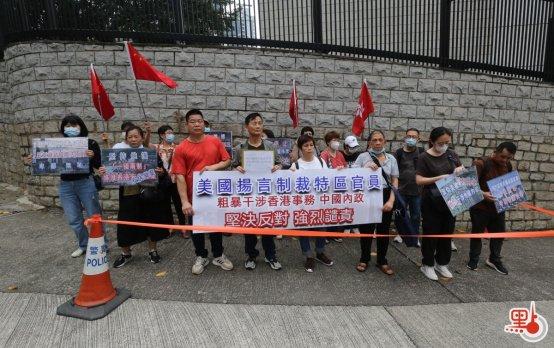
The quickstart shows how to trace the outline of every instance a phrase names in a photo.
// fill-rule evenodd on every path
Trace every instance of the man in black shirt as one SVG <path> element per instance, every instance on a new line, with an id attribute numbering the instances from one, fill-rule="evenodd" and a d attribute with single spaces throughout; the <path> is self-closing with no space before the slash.
<path id="1" fill-rule="evenodd" d="M 419 235 L 419 230 L 421 215 L 421 188 L 416 184 L 415 179 L 417 163 L 417 159 L 424 149 L 417 146 L 419 139 L 419 129 L 411 128 L 406 131 L 403 147 L 399 148 L 395 153 L 399 168 L 400 175 L 399 178 L 399 191 L 407 205 L 409 210 L 412 227 L 415 232 Z M 406 241 L 407 246 L 420 246 L 419 241 L 413 240 L 411 245 Z M 402 243 L 402 237 L 396 236 L 393 240 L 398 243 Z"/>
<path id="2" fill-rule="evenodd" d="M 355 136 L 352 135 L 345 137 L 342 153 L 347 163 L 348 163 L 348 167 L 351 167 L 353 163 L 354 163 L 361 152 L 361 149 L 359 144 L 358 141 Z"/>

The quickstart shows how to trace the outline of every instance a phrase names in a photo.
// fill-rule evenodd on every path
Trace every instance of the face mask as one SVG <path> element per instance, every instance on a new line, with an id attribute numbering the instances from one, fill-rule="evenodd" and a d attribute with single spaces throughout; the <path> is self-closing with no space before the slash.
<path id="1" fill-rule="evenodd" d="M 417 144 L 417 140 L 413 138 L 407 138 L 406 137 L 405 142 L 408 147 L 415 147 Z"/>
<path id="2" fill-rule="evenodd" d="M 267 140 L 267 134 L 266 136 L 265 134 L 261 136 L 262 141 L 263 140 Z"/>
<path id="3" fill-rule="evenodd" d="M 175 139 L 175 135 L 173 134 L 167 134 L 166 137 L 166 141 L 169 143 L 173 143 Z"/>
<path id="4" fill-rule="evenodd" d="M 339 142 L 335 141 L 331 141 L 329 146 L 331 146 L 329 147 L 335 151 L 338 150 L 340 145 Z"/>
<path id="5" fill-rule="evenodd" d="M 380 150 L 369 149 L 369 152 L 374 155 L 379 155 L 385 153 L 385 149 L 384 148 Z"/>
<path id="6" fill-rule="evenodd" d="M 80 135 L 80 129 L 76 127 L 65 127 L 64 130 L 64 134 L 68 136 L 69 137 L 76 137 Z"/>
<path id="7" fill-rule="evenodd" d="M 447 150 L 448 149 L 448 145 L 444 144 L 446 145 L 438 146 L 436 145 L 434 146 L 436 151 L 441 154 L 444 154 Z"/>
<path id="8" fill-rule="evenodd" d="M 204 132 L 210 132 L 211 130 L 211 128 L 209 127 L 205 127 L 204 130 Z"/>
<path id="9" fill-rule="evenodd" d="M 125 141 L 126 139 L 126 132 L 121 132 L 121 140 Z"/>

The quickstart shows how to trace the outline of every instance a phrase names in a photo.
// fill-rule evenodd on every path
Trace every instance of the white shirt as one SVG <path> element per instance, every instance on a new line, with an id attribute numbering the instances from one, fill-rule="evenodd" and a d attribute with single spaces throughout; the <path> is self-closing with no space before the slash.
<path id="1" fill-rule="evenodd" d="M 131 146 L 124 142 L 121 142 L 116 144 L 111 148 L 114 149 L 128 149 L 132 148 Z M 143 145 L 141 145 L 137 148 L 143 148 Z"/>
<path id="2" fill-rule="evenodd" d="M 301 158 L 298 159 L 298 169 L 296 169 L 296 165 L 294 164 L 290 167 L 297 170 L 323 169 L 327 169 L 328 167 L 325 161 L 320 161 L 315 155 L 311 162 L 306 161 Z"/>

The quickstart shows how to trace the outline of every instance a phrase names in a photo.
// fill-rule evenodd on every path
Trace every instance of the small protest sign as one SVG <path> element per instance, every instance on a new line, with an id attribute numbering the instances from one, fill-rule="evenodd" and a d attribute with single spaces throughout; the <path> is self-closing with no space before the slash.
<path id="1" fill-rule="evenodd" d="M 157 165 L 157 155 L 155 149 L 139 148 L 130 148 L 126 149 L 102 149 L 102 166 L 106 167 L 106 172 L 102 177 L 102 182 L 104 186 L 130 186 L 139 184 L 145 186 L 154 185 L 157 181 L 157 176 L 155 172 Z"/>
<path id="2" fill-rule="evenodd" d="M 32 140 L 32 171 L 33 175 L 77 174 L 82 173 L 89 173 L 89 158 L 86 154 L 88 147 L 88 138 L 84 137 L 64 137 L 62 138 L 44 138 Z"/>
<path id="3" fill-rule="evenodd" d="M 453 174 L 436 182 L 437 187 L 451 212 L 454 217 L 470 209 L 474 205 L 478 203 L 484 199 L 483 195 L 478 182 L 476 167 L 471 167 L 458 174 Z"/>
<path id="4" fill-rule="evenodd" d="M 501 176 L 488 181 L 486 181 L 491 193 L 495 199 L 495 205 L 498 213 L 501 213 L 519 204 L 528 200 L 519 175 L 518 171 L 513 171 Z"/>

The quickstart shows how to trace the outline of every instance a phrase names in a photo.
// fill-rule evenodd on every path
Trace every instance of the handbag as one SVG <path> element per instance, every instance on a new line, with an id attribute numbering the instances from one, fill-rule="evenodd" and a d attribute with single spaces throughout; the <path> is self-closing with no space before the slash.
<path id="1" fill-rule="evenodd" d="M 392 216 L 394 223 L 396 229 L 399 235 L 412 236 L 403 238 L 407 247 L 416 247 L 418 239 L 417 235 L 419 234 L 414 230 L 411 223 L 406 204 L 404 200 L 400 194 L 397 188 L 393 186 L 389 179 L 388 175 L 382 170 L 382 175 L 384 179 L 387 184 L 391 189 L 395 197 L 394 207 L 392 212 L 393 216 Z M 377 166 L 382 168 L 377 158 L 373 156 L 371 156 L 374 162 Z"/>

